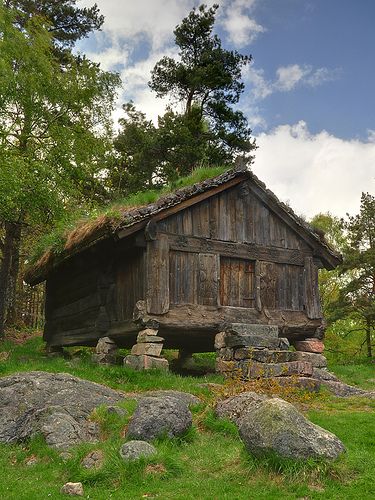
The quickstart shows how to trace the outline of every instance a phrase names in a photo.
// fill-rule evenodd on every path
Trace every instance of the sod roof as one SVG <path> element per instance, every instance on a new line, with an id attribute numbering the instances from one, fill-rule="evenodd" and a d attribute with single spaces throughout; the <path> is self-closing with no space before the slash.
<path id="1" fill-rule="evenodd" d="M 127 237 L 145 227 L 148 222 L 156 216 L 159 220 L 170 215 L 172 207 L 177 207 L 187 200 L 199 202 L 201 193 L 216 194 L 218 186 L 231 187 L 234 179 L 243 180 L 248 180 L 264 194 L 267 201 L 275 206 L 293 222 L 295 227 L 309 239 L 317 254 L 328 268 L 333 268 L 341 262 L 341 255 L 334 250 L 307 222 L 295 214 L 289 206 L 283 203 L 250 171 L 242 168 L 225 171 L 221 174 L 179 189 L 162 196 L 154 202 L 145 205 L 129 207 L 130 206 L 119 207 L 117 215 L 101 215 L 91 220 L 78 221 L 77 226 L 65 236 L 65 242 L 62 249 L 58 252 L 50 248 L 45 250 L 39 259 L 28 268 L 25 279 L 29 284 L 36 284 L 45 280 L 49 272 L 62 262 L 81 252 L 103 240 L 110 238 Z"/>

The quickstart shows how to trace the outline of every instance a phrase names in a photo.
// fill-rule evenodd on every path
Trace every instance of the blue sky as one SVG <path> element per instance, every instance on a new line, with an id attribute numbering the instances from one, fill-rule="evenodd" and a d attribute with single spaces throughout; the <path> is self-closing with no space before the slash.
<path id="1" fill-rule="evenodd" d="M 226 48 L 253 55 L 253 64 L 242 74 L 246 89 L 239 105 L 248 118 L 259 146 L 253 168 L 256 174 L 282 199 L 289 202 L 296 211 L 309 217 L 316 213 L 329 211 L 340 216 L 358 211 L 361 191 L 375 192 L 375 59 L 373 51 L 375 47 L 375 0 L 219 0 L 216 30 Z M 173 29 L 198 1 L 185 0 L 95 0 L 106 18 L 102 33 L 97 33 L 81 43 L 79 49 L 101 64 L 103 68 L 119 71 L 124 82 L 114 117 L 115 121 L 121 116 L 121 103 L 131 100 L 154 121 L 164 109 L 167 102 L 155 98 L 147 86 L 152 67 L 164 54 L 177 58 L 177 50 L 173 42 Z M 91 0 L 82 0 L 80 5 L 92 5 Z"/>

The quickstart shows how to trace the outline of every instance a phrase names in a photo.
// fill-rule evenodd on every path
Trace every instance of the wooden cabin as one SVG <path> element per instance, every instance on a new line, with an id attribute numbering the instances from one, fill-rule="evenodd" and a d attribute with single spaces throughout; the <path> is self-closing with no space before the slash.
<path id="1" fill-rule="evenodd" d="M 46 280 L 46 316 L 44 339 L 49 346 L 95 345 L 100 337 L 110 337 L 121 347 L 131 347 L 136 341 L 137 333 L 146 326 L 154 325 L 165 340 L 164 347 L 183 349 L 192 352 L 213 351 L 214 338 L 225 323 L 265 324 L 279 326 L 279 336 L 294 340 L 309 337 L 322 338 L 324 328 L 318 286 L 318 268 L 334 269 L 340 261 L 340 256 L 287 206 L 279 201 L 252 172 L 244 170 L 231 170 L 217 177 L 176 191 L 147 206 L 123 211 L 120 219 L 101 218 L 97 221 L 80 227 L 69 236 L 63 252 L 56 256 L 47 252 L 28 273 L 27 279 L 32 285 Z"/>

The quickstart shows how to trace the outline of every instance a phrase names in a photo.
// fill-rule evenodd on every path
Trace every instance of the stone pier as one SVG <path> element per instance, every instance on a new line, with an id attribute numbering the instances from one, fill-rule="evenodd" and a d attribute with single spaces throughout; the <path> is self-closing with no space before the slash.
<path id="1" fill-rule="evenodd" d="M 250 379 L 297 376 L 302 377 L 313 377 L 313 368 L 326 368 L 326 359 L 322 354 L 324 347 L 323 341 L 316 339 L 309 339 L 292 343 L 297 351 L 289 350 L 289 341 L 285 338 L 278 338 L 278 326 L 263 325 L 239 324 L 234 323 L 226 326 L 225 330 L 217 334 L 215 340 L 215 348 L 218 355 L 216 363 L 216 370 L 227 376 L 236 376 L 243 379 Z"/>
<path id="2" fill-rule="evenodd" d="M 164 338 L 158 336 L 158 329 L 147 328 L 141 331 L 140 331 L 137 337 L 137 343 L 132 347 L 131 354 L 125 357 L 124 361 L 124 365 L 132 368 L 138 370 L 157 369 L 168 370 L 169 364 L 167 360 L 161 357 L 161 354 L 163 347 Z"/>

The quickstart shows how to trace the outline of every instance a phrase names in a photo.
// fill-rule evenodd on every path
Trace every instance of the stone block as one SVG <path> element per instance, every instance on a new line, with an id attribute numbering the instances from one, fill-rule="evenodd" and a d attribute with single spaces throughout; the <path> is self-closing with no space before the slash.
<path id="1" fill-rule="evenodd" d="M 113 340 L 108 337 L 103 337 L 98 340 L 95 352 L 97 353 L 93 357 L 93 361 L 99 364 L 115 364 L 117 356 L 118 348 L 116 344 Z"/>
<path id="2" fill-rule="evenodd" d="M 160 356 L 163 347 L 163 343 L 139 343 L 137 344 L 136 344 L 132 347 L 131 354 L 140 356 L 141 355 Z"/>
<path id="3" fill-rule="evenodd" d="M 278 338 L 278 326 L 273 325 L 255 324 L 232 323 L 226 326 L 226 332 L 233 334 L 242 335 L 259 336 L 269 338 Z"/>
<path id="4" fill-rule="evenodd" d="M 294 353 L 296 356 L 296 360 L 301 361 L 307 361 L 311 363 L 313 367 L 318 368 L 325 368 L 327 365 L 327 360 L 324 355 L 316 353 L 299 351 L 297 351 Z"/>
<path id="5" fill-rule="evenodd" d="M 216 361 L 216 365 L 215 367 L 217 372 L 221 373 L 232 372 L 233 372 L 238 368 L 236 363 L 233 361 L 227 361 L 217 357 Z"/>
<path id="6" fill-rule="evenodd" d="M 84 494 L 83 486 L 81 482 L 75 482 L 77 483 L 71 482 L 66 482 L 62 487 L 60 491 L 63 495 L 64 494 L 72 496 L 83 496 Z"/>
<path id="7" fill-rule="evenodd" d="M 280 386 L 285 387 L 289 387 L 298 389 L 307 390 L 313 392 L 319 392 L 321 386 L 321 382 L 311 377 L 298 376 L 294 375 L 295 376 L 290 376 L 278 377 L 274 379 Z"/>
<path id="8" fill-rule="evenodd" d="M 294 340 L 293 345 L 297 351 L 302 351 L 312 353 L 316 353 L 321 354 L 324 350 L 324 343 L 320 340 L 313 338 L 307 338 L 307 339 L 300 341 L 295 341 Z"/>
<path id="9" fill-rule="evenodd" d="M 288 350 L 290 346 L 289 340 L 286 338 L 279 338 L 279 349 L 282 350 Z"/>
<path id="10" fill-rule="evenodd" d="M 239 360 L 242 359 L 251 359 L 258 362 L 265 363 L 281 363 L 286 362 L 297 361 L 297 352 L 282 350 L 271 350 L 265 349 L 259 350 L 252 348 L 239 348 L 235 350 L 234 358 Z"/>
<path id="11" fill-rule="evenodd" d="M 263 336 L 247 335 L 243 335 L 236 334 L 232 335 L 228 335 L 226 338 L 226 347 L 251 347 L 261 349 L 271 349 L 275 350 L 280 349 L 285 350 L 289 348 L 289 343 L 287 339 L 282 339 L 271 337 Z"/>
<path id="12" fill-rule="evenodd" d="M 219 355 L 221 359 L 229 361 L 233 360 L 234 354 L 234 350 L 231 348 L 224 348 L 226 347 L 219 349 Z"/>
<path id="13" fill-rule="evenodd" d="M 220 349 L 226 347 L 226 343 L 225 340 L 227 334 L 223 331 L 224 332 L 220 332 L 215 336 L 215 340 L 214 345 L 215 349 Z"/>
<path id="14" fill-rule="evenodd" d="M 145 328 L 139 332 L 139 334 L 143 334 L 147 335 L 156 336 L 158 333 L 158 329 L 150 328 Z"/>
<path id="15" fill-rule="evenodd" d="M 136 370 L 144 370 L 153 369 L 168 370 L 169 364 L 167 360 L 163 358 L 161 358 L 145 355 L 127 355 L 124 360 L 124 365 L 132 368 Z"/>
<path id="16" fill-rule="evenodd" d="M 140 343 L 160 343 L 164 341 L 164 338 L 156 335 L 150 335 L 144 332 L 146 332 L 147 331 L 143 331 L 139 333 L 137 337 L 137 342 Z"/>
<path id="17" fill-rule="evenodd" d="M 313 368 L 311 364 L 312 363 L 297 361 L 282 363 L 260 363 L 252 361 L 245 361 L 242 366 L 243 375 L 248 378 L 262 378 L 279 377 L 295 375 L 300 375 L 308 377 L 312 375 Z"/>

